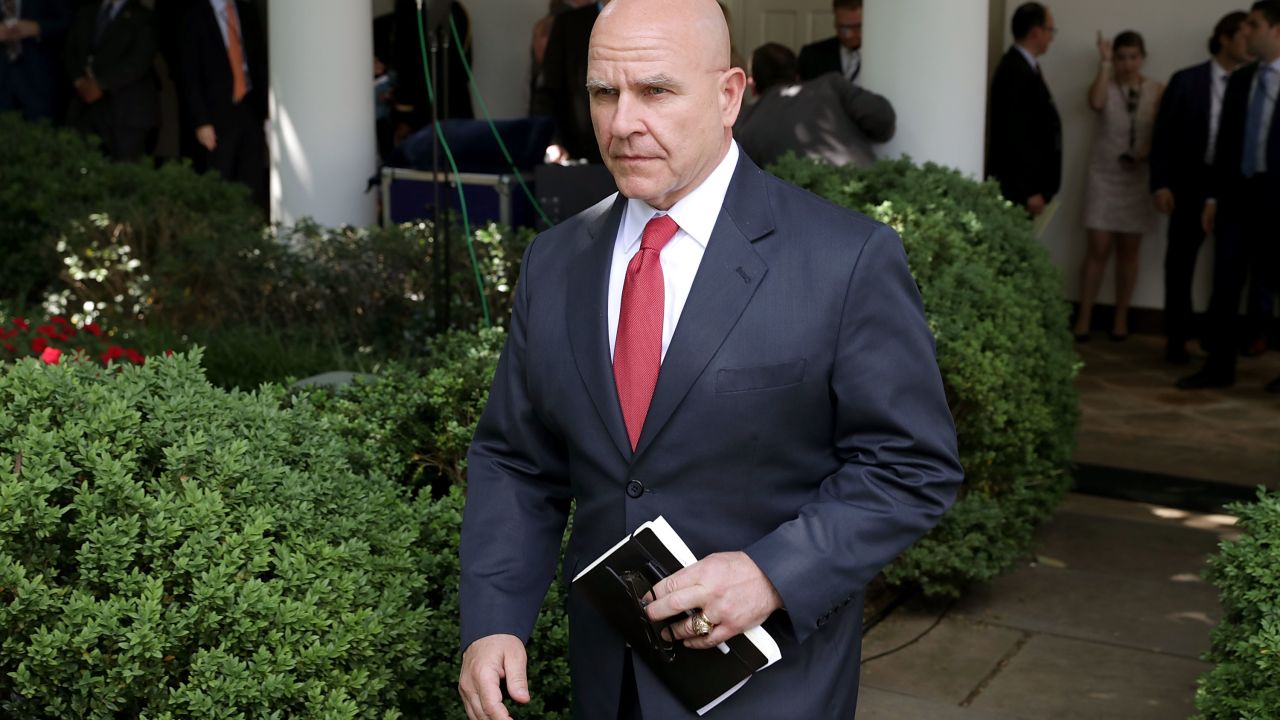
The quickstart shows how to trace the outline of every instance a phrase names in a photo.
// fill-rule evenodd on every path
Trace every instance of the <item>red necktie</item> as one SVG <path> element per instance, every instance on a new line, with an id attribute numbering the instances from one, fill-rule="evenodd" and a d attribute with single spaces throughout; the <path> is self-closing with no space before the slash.
<path id="1" fill-rule="evenodd" d="M 234 0 L 226 0 L 225 10 L 227 25 L 227 46 L 233 81 L 233 101 L 239 103 L 247 93 L 247 83 L 243 65 L 244 61 L 237 16 Z"/>
<path id="2" fill-rule="evenodd" d="M 668 215 L 659 215 L 650 220 L 644 230 L 640 249 L 629 262 L 623 289 L 614 353 L 614 376 L 625 423 L 632 448 L 636 448 L 657 380 L 661 363 L 665 288 L 659 256 L 662 249 L 672 238 L 680 227 Z"/>

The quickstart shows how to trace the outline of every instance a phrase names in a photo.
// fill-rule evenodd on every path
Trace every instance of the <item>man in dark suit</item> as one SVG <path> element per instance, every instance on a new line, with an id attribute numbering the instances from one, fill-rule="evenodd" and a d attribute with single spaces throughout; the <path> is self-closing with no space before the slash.
<path id="1" fill-rule="evenodd" d="M 828 73 L 806 82 L 796 83 L 796 56 L 788 47 L 768 42 L 752 54 L 750 84 L 757 97 L 750 105 L 744 106 L 735 127 L 735 137 L 749 157 L 760 166 L 770 165 L 787 152 L 837 165 L 869 166 L 876 160 L 872 144 L 887 142 L 894 135 L 896 118 L 893 108 L 886 98 L 848 82 L 838 73 Z"/>
<path id="2" fill-rule="evenodd" d="M 863 0 L 833 0 L 834 23 L 837 34 L 830 38 L 803 46 L 799 55 L 798 68 L 801 80 L 808 81 L 832 72 L 838 73 L 852 84 L 857 84 L 862 68 L 860 49 L 862 42 Z"/>
<path id="3" fill-rule="evenodd" d="M 206 149 L 208 167 L 228 179 L 248 186 L 256 203 L 264 209 L 267 204 L 267 159 L 264 122 L 267 115 L 268 76 L 266 69 L 266 46 L 256 10 L 243 0 L 207 0 L 195 4 L 186 14 L 181 70 L 183 98 L 195 128 L 196 139 Z"/>
<path id="4" fill-rule="evenodd" d="M 102 141 L 105 154 L 116 160 L 131 161 L 140 159 L 146 151 L 148 133 L 157 125 L 159 108 L 157 81 L 154 69 L 156 42 L 151 12 L 137 0 L 104 0 L 80 8 L 68 37 L 65 53 L 66 67 L 76 92 L 68 112 L 68 123 L 83 132 L 97 135 Z"/>
<path id="5" fill-rule="evenodd" d="M 1038 58 L 1047 52 L 1056 33 L 1052 12 L 1041 3 L 1029 2 L 1018 7 L 1011 20 L 1015 42 L 999 63 L 992 81 L 990 96 L 988 149 L 986 174 L 999 182 L 1003 196 L 1011 202 L 1024 207 L 1034 216 L 1041 213 L 1060 188 L 1062 159 L 1062 138 L 1061 121 L 1051 94 L 1043 78 Z"/>
<path id="6" fill-rule="evenodd" d="M 533 114 L 552 116 L 556 122 L 555 146 L 551 153 L 554 159 L 584 159 L 591 163 L 600 163 L 602 159 L 592 129 L 589 104 L 585 90 L 588 45 L 596 19 L 607 2 L 593 2 L 568 10 L 556 16 L 547 44 L 539 76 L 535 82 L 535 92 L 531 103 Z"/>
<path id="7" fill-rule="evenodd" d="M 1180 389 L 1223 387 L 1235 384 L 1240 298 L 1250 267 L 1260 270 L 1256 277 L 1273 289 L 1280 269 L 1280 240 L 1277 236 L 1274 206 L 1280 195 L 1280 112 L 1276 112 L 1276 100 L 1280 87 L 1280 0 L 1262 0 L 1253 4 L 1247 20 L 1250 52 L 1259 61 L 1233 72 L 1225 93 L 1208 196 L 1202 218 L 1206 231 L 1215 235 L 1213 290 L 1208 313 L 1206 344 L 1209 355 L 1202 369 L 1177 381 Z M 1280 392 L 1280 378 L 1267 385 L 1268 392 Z"/>
<path id="8" fill-rule="evenodd" d="M 21 110 L 27 120 L 43 119 L 52 121 L 55 116 L 58 58 L 72 15 L 68 0 L 0 0 L 0 112 Z"/>
<path id="9" fill-rule="evenodd" d="M 598 144 L 621 192 L 536 238 L 526 253 L 507 344 L 468 457 L 468 496 L 461 536 L 461 696 L 470 718 L 506 719 L 500 681 L 516 702 L 529 702 L 524 648 L 554 569 L 572 500 L 577 505 L 563 570 L 568 579 L 640 524 L 663 515 L 701 560 L 656 584 L 647 612 L 652 620 L 681 617 L 669 626 L 676 640 L 703 651 L 761 622 L 780 644 L 782 661 L 756 675 L 715 711 L 728 718 L 851 718 L 855 713 L 864 586 L 882 567 L 932 526 L 951 503 L 962 479 L 955 435 L 921 302 L 899 237 L 890 228 L 797 189 L 763 172 L 739 151 L 730 134 L 746 86 L 743 70 L 730 67 L 729 31 L 714 0 L 615 0 L 601 14 L 592 37 L 587 81 Z M 574 717 L 682 720 L 696 719 L 573 589 L 568 596 Z"/>
<path id="10" fill-rule="evenodd" d="M 1171 364 L 1186 364 L 1191 360 L 1185 344 L 1192 336 L 1193 315 L 1191 293 L 1196 258 L 1205 237 L 1200 215 L 1208 192 L 1209 175 L 1212 166 L 1223 99 L 1231 72 L 1248 60 L 1248 30 L 1244 23 L 1248 13 L 1234 12 L 1223 17 L 1216 26 L 1209 42 L 1211 60 L 1179 71 L 1173 75 L 1164 94 L 1155 124 L 1150 161 L 1150 184 L 1157 209 L 1170 216 L 1165 264 L 1165 321 L 1167 342 L 1165 357 Z"/>

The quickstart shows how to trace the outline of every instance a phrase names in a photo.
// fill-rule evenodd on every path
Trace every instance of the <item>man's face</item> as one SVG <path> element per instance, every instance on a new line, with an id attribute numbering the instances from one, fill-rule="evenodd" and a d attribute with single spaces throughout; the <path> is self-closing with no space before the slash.
<path id="1" fill-rule="evenodd" d="M 1226 55 L 1229 62 L 1238 65 L 1249 61 L 1251 55 L 1250 50 L 1251 30 L 1248 22 L 1242 22 L 1233 36 L 1220 38 L 1223 42 L 1223 51 Z"/>
<path id="2" fill-rule="evenodd" d="M 1249 52 L 1252 57 L 1259 60 L 1268 62 L 1280 53 L 1280 25 L 1271 25 L 1262 11 L 1254 10 L 1250 14 L 1246 23 L 1249 33 Z"/>
<path id="3" fill-rule="evenodd" d="M 745 85 L 744 72 L 727 67 L 727 43 L 724 60 L 718 62 L 699 33 L 706 31 L 705 23 L 690 22 L 690 11 L 637 13 L 629 2 L 623 11 L 597 25 L 591 39 L 587 70 L 592 120 L 601 155 L 622 194 L 665 210 L 691 191 L 714 170 L 730 142 L 729 131 L 737 117 Z M 709 4 L 723 24 L 718 6 Z"/>
<path id="4" fill-rule="evenodd" d="M 1115 50 L 1113 54 L 1114 65 L 1117 75 L 1125 77 L 1132 77 L 1141 72 L 1145 59 L 1142 53 L 1137 47 L 1125 46 Z"/>
<path id="5" fill-rule="evenodd" d="M 1040 27 L 1034 28 L 1031 32 L 1036 48 L 1036 53 L 1039 55 L 1046 54 L 1055 37 L 1057 32 L 1055 19 L 1051 10 L 1046 7 L 1046 17 L 1044 25 Z"/>
<path id="6" fill-rule="evenodd" d="M 859 50 L 862 43 L 862 34 L 863 12 L 862 8 L 855 9 L 842 8 L 835 10 L 834 24 L 837 36 L 841 45 L 845 48 L 851 50 Z"/>

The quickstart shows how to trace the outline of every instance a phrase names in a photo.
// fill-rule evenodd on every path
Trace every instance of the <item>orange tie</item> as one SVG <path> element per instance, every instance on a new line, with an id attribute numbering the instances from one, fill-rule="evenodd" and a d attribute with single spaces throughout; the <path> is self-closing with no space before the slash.
<path id="1" fill-rule="evenodd" d="M 227 44 L 228 54 L 233 80 L 233 101 L 239 103 L 247 93 L 247 83 L 244 70 L 243 54 L 234 0 L 226 0 L 225 7 L 227 30 Z"/>

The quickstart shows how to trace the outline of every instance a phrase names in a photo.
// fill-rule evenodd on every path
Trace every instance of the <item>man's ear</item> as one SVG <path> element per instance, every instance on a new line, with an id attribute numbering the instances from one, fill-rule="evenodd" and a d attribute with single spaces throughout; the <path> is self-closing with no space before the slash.
<path id="1" fill-rule="evenodd" d="M 732 127 L 735 123 L 741 107 L 748 82 L 745 73 L 741 68 L 733 67 L 726 71 L 721 78 L 721 89 L 720 93 L 722 117 L 726 127 Z"/>

